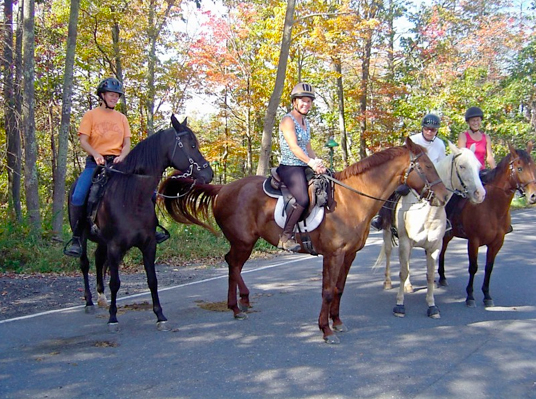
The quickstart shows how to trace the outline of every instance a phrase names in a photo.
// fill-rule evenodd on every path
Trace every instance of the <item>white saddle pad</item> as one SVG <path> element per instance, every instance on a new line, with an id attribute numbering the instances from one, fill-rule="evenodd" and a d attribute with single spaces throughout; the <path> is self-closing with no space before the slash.
<path id="1" fill-rule="evenodd" d="M 318 227 L 322 221 L 324 216 L 324 207 L 319 207 L 315 206 L 310 215 L 306 218 L 305 223 L 301 221 L 299 222 L 299 226 L 302 231 L 311 231 Z M 275 208 L 274 215 L 275 220 L 278 225 L 283 229 L 286 218 L 286 214 L 284 214 L 284 201 L 282 197 L 279 197 Z"/>

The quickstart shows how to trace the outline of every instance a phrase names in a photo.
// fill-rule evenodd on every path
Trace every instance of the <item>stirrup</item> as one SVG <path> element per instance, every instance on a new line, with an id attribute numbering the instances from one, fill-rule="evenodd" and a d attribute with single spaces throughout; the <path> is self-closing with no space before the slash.
<path id="1" fill-rule="evenodd" d="M 277 246 L 280 249 L 286 250 L 292 252 L 299 252 L 301 249 L 301 245 L 295 241 L 295 239 L 291 237 L 284 241 L 282 241 L 283 236 L 281 236 Z"/>

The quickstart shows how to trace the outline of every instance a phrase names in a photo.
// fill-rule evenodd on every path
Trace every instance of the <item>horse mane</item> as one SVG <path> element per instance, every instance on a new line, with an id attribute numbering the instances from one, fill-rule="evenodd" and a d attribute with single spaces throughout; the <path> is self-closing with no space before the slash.
<path id="1" fill-rule="evenodd" d="M 164 130 L 160 130 L 156 133 L 139 142 L 129 153 L 121 163 L 115 165 L 115 168 L 127 174 L 153 175 L 159 172 L 158 168 L 162 165 L 161 158 L 161 143 L 164 136 L 162 133 L 171 129 Z"/>
<path id="2" fill-rule="evenodd" d="M 397 147 L 392 147 L 382 151 L 373 154 L 356 163 L 349 166 L 343 170 L 335 173 L 334 178 L 341 181 L 363 173 L 372 168 L 385 163 L 407 152 L 407 146 L 399 146 Z"/>
<path id="3" fill-rule="evenodd" d="M 495 180 L 497 177 L 501 175 L 508 166 L 511 160 L 511 153 L 509 153 L 501 159 L 495 168 L 490 170 L 483 174 L 481 174 L 482 183 L 487 184 Z M 529 164 L 531 159 L 529 154 L 525 150 L 519 149 L 515 149 L 516 153 L 523 162 Z"/>

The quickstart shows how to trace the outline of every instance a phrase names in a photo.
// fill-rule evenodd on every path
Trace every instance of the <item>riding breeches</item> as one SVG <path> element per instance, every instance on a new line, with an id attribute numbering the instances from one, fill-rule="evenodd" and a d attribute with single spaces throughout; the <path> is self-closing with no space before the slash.
<path id="1" fill-rule="evenodd" d="M 307 209 L 309 205 L 309 198 L 307 188 L 307 183 L 304 166 L 296 166 L 280 165 L 277 170 L 277 172 L 283 182 L 287 187 L 289 191 L 295 198 L 297 203 L 305 209 Z"/>

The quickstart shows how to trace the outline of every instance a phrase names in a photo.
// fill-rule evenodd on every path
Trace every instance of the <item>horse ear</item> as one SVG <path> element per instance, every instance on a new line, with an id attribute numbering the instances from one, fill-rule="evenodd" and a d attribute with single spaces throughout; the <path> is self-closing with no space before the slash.
<path id="1" fill-rule="evenodd" d="M 462 151 L 449 140 L 448 141 L 449 148 L 451 152 L 451 153 L 455 155 L 461 152 Z"/>
<path id="2" fill-rule="evenodd" d="M 415 149 L 415 144 L 408 135 L 406 138 L 406 143 L 405 143 L 409 150 L 413 152 L 414 147 Z"/>
<path id="3" fill-rule="evenodd" d="M 512 154 L 513 157 L 516 157 L 517 155 L 517 153 L 514 146 L 509 142 L 508 141 L 508 146 L 511 154 Z"/>
<path id="4" fill-rule="evenodd" d="M 475 153 L 476 149 L 476 143 L 475 143 L 471 144 L 471 145 L 469 149 L 474 153 Z"/>
<path id="5" fill-rule="evenodd" d="M 185 118 L 181 124 L 183 127 L 187 127 L 187 117 L 185 117 Z"/>
<path id="6" fill-rule="evenodd" d="M 181 125 L 174 115 L 172 113 L 171 117 L 171 121 L 172 125 L 177 132 L 179 132 L 183 129 L 181 129 Z"/>

